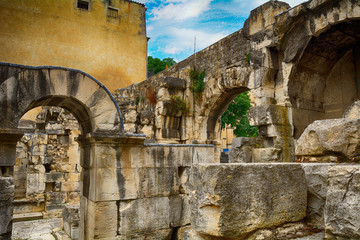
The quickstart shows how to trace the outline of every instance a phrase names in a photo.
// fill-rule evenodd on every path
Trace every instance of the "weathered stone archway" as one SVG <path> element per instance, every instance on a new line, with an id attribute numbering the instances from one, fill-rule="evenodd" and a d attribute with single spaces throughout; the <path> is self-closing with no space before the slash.
<path id="1" fill-rule="evenodd" d="M 311 123 L 316 120 L 336 118 L 341 118 L 345 110 L 360 97 L 359 75 L 358 69 L 360 68 L 359 58 L 360 56 L 360 34 L 356 31 L 360 26 L 360 20 L 348 20 L 346 21 L 337 21 L 325 26 L 319 31 L 321 34 L 312 36 L 295 61 L 296 65 L 291 74 L 288 86 L 289 88 L 289 96 L 293 109 L 294 138 L 298 138 L 307 126 Z"/>
<path id="2" fill-rule="evenodd" d="M 270 1 L 252 11 L 243 28 L 170 68 L 139 84 L 135 84 L 128 88 L 117 90 L 117 99 L 125 113 L 125 125 L 130 132 L 147 134 L 157 142 L 203 143 L 219 143 L 219 134 L 215 134 L 217 117 L 228 101 L 228 94 L 234 89 L 248 88 L 254 98 L 254 106 L 250 111 L 250 124 L 258 126 L 260 135 L 267 142 L 259 152 L 281 153 L 273 159 L 279 161 L 294 161 L 294 140 L 308 124 L 314 120 L 331 116 L 331 108 L 337 105 L 344 105 L 338 111 L 337 116 L 357 97 L 355 93 L 340 102 L 332 102 L 331 96 L 324 99 L 324 91 L 327 96 L 334 95 L 337 90 L 334 86 L 336 70 L 330 71 L 345 65 L 350 58 L 358 59 L 358 21 L 360 14 L 358 1 L 328 0 L 305 2 L 293 8 L 284 2 Z M 192 92 L 192 81 L 189 76 L 190 68 L 206 72 L 204 90 L 197 99 Z M 188 104 L 189 109 L 187 113 L 171 109 L 171 95 L 176 95 Z M 156 97 L 152 107 L 146 99 L 144 91 L 153 86 Z M 327 108 L 326 115 L 321 116 L 317 104 Z M 317 72 L 326 71 L 321 76 L 322 80 L 314 75 L 314 67 Z M 170 126 L 175 134 L 171 136 L 165 133 Z M 334 46 L 328 44 L 332 37 L 337 41 Z M 303 108 L 313 108 L 305 111 L 306 121 L 302 120 L 304 114 Z M 304 81 L 310 77 L 318 81 Z M 150 120 L 144 121 L 144 116 L 149 116 Z M 344 34 L 336 35 L 340 29 Z M 313 71 L 303 71 L 307 68 Z"/>
<path id="3" fill-rule="evenodd" d="M 0 239 L 11 239 L 12 219 L 12 204 L 14 191 L 13 168 L 15 161 L 16 144 L 26 130 L 16 128 L 21 116 L 31 109 L 40 106 L 52 106 L 63 107 L 72 113 L 77 119 L 81 127 L 82 134 L 80 143 L 81 147 L 81 164 L 83 168 L 82 176 L 81 203 L 81 230 L 80 234 L 82 239 L 93 238 L 89 233 L 91 228 L 96 227 L 94 209 L 87 207 L 91 205 L 96 206 L 97 202 L 102 200 L 91 195 L 89 189 L 101 192 L 102 185 L 97 185 L 98 177 L 91 174 L 97 171 L 93 163 L 96 159 L 94 148 L 94 144 L 89 142 L 89 136 L 95 143 L 97 138 L 106 139 L 109 134 L 123 135 L 122 117 L 118 107 L 112 96 L 104 86 L 95 79 L 81 71 L 56 67 L 32 67 L 1 63 L 0 68 L 0 150 L 0 166 L 1 170 L 0 179 L 0 212 L 2 216 L 0 223 Z"/>

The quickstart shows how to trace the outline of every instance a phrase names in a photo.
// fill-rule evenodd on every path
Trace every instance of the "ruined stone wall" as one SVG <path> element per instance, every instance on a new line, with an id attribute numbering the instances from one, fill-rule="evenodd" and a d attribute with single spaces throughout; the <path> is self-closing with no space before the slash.
<path id="1" fill-rule="evenodd" d="M 26 134 L 17 145 L 17 150 L 16 163 L 14 168 L 15 196 L 14 218 L 18 221 L 26 218 L 26 216 L 35 216 L 35 215 L 26 213 L 38 213 L 35 217 L 42 218 L 60 217 L 62 212 L 63 204 L 67 203 L 72 204 L 79 204 L 80 196 L 80 176 L 81 168 L 80 164 L 79 147 L 74 138 L 79 135 L 79 125 L 73 115 L 60 108 L 43 108 L 31 124 L 28 120 L 20 121 L 20 125 L 30 126 L 28 125 L 37 126 L 36 132 L 32 134 Z M 28 118 L 24 115 L 24 119 Z"/>
<path id="2" fill-rule="evenodd" d="M 90 144 L 94 146 L 94 156 L 91 163 L 87 162 L 83 167 L 84 180 L 83 185 L 84 196 L 81 200 L 80 219 L 86 219 L 80 222 L 80 228 L 84 229 L 87 225 L 90 230 L 80 235 L 80 239 L 109 239 L 113 238 L 122 239 L 171 239 L 172 234 L 179 228 L 190 224 L 190 209 L 188 200 L 190 192 L 189 178 L 192 165 L 196 163 L 216 163 L 215 153 L 216 149 L 211 145 L 161 144 L 144 144 L 144 138 L 95 138 L 80 140 L 82 145 Z M 94 217 L 89 217 L 89 211 Z"/>
<path id="3" fill-rule="evenodd" d="M 359 5 L 357 1 L 330 0 L 306 2 L 290 9 L 286 3 L 271 1 L 253 10 L 244 24 L 244 28 L 143 82 L 123 89 L 118 89 L 115 94 L 118 102 L 124 112 L 125 128 L 133 133 L 143 133 L 157 142 L 200 143 L 212 142 L 220 145 L 220 131 L 219 118 L 233 98 L 239 93 L 249 90 L 254 97 L 254 105 L 250 110 L 249 116 L 250 124 L 258 126 L 261 140 L 259 155 L 277 153 L 278 157 L 271 161 L 294 161 L 295 140 L 299 137 L 307 125 L 315 120 L 340 117 L 346 108 L 358 97 L 357 72 L 359 37 L 354 29 L 358 28 Z M 205 90 L 196 98 L 192 89 L 192 80 L 189 73 L 191 69 L 205 72 Z M 171 101 L 172 94 L 178 96 L 188 107 L 187 111 L 180 111 L 178 102 Z"/>

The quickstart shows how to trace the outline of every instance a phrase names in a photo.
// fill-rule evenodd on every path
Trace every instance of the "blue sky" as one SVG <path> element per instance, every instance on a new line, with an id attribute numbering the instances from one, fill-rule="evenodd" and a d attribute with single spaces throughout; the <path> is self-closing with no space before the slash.
<path id="1" fill-rule="evenodd" d="M 147 36 L 151 38 L 148 43 L 148 55 L 162 59 L 166 57 L 171 57 L 177 61 L 181 61 L 194 53 L 194 39 L 196 36 L 196 51 L 199 51 L 226 36 L 242 28 L 244 22 L 249 15 L 251 10 L 260 5 L 266 2 L 266 0 L 135 0 L 138 2 L 144 3 L 147 8 Z M 295 6 L 305 0 L 284 0 L 292 6 Z"/>

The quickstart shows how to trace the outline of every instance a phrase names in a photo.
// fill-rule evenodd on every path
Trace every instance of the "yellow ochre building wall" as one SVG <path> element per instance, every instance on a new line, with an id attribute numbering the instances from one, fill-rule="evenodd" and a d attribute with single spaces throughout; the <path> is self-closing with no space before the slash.
<path id="1" fill-rule="evenodd" d="M 88 2 L 88 10 L 78 8 L 78 0 L 0 0 L 0 61 L 19 64 L 35 66 L 45 65 L 58 66 L 78 69 L 90 74 L 101 82 L 113 93 L 115 89 L 127 86 L 133 83 L 142 81 L 146 79 L 147 40 L 146 34 L 145 5 L 128 0 L 85 0 L 81 3 Z"/>

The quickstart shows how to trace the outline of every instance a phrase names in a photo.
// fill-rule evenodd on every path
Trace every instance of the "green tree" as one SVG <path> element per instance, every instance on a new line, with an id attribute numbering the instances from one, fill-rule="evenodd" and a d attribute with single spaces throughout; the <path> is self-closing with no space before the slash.
<path id="1" fill-rule="evenodd" d="M 248 112 L 251 106 L 251 102 L 250 97 L 248 92 L 244 92 L 237 96 L 230 104 L 225 112 L 221 117 L 221 124 L 223 129 L 227 124 L 234 128 L 234 134 L 238 137 L 254 137 L 258 136 L 258 128 L 250 125 L 248 119 Z"/>
<path id="2" fill-rule="evenodd" d="M 150 77 L 166 69 L 166 67 L 169 67 L 175 64 L 176 63 L 174 59 L 172 58 L 165 58 L 162 60 L 161 60 L 158 58 L 153 58 L 152 56 L 148 56 L 148 64 L 147 69 L 148 67 L 147 73 L 148 77 Z"/>

